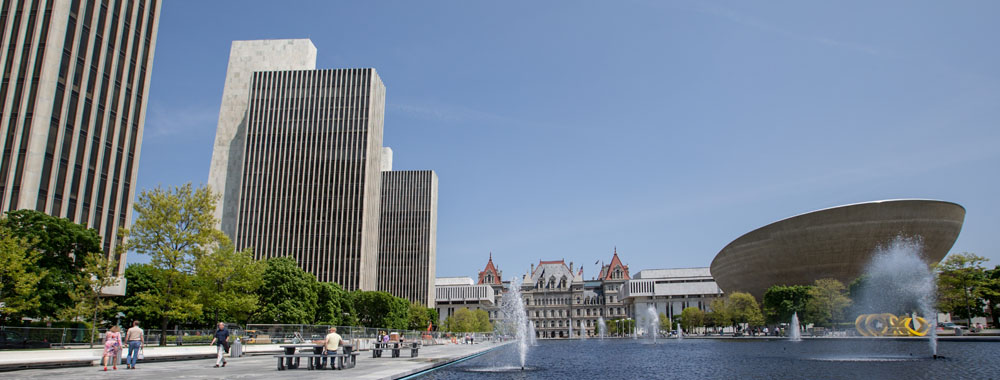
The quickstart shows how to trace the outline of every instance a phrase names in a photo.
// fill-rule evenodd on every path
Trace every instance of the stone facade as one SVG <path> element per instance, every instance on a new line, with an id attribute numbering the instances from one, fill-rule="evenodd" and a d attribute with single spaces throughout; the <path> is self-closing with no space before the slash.
<path id="1" fill-rule="evenodd" d="M 615 250 L 610 264 L 602 266 L 601 276 L 585 281 L 582 267 L 576 268 L 572 262 L 568 264 L 563 260 L 548 261 L 540 260 L 537 266 L 532 263 L 530 271 L 521 277 L 521 291 L 528 317 L 535 325 L 537 338 L 545 339 L 554 338 L 575 338 L 596 336 L 598 319 L 602 317 L 606 320 L 626 317 L 628 311 L 619 296 L 623 284 L 630 278 L 627 266 L 622 264 Z M 503 295 L 511 283 L 501 279 L 502 271 L 495 267 L 491 256 L 483 271 L 479 273 L 478 285 L 490 285 L 495 291 L 494 305 L 488 309 L 492 321 L 500 318 L 499 306 Z"/>
<path id="2" fill-rule="evenodd" d="M 118 229 L 130 226 L 138 166 L 161 3 L 157 0 L 129 0 L 110 2 L 91 0 L 52 0 L 48 1 L 3 1 L 2 6 L 0 66 L 4 79 L 0 88 L 0 143 L 0 211 L 33 209 L 94 228 L 102 237 L 103 250 L 109 254 L 116 251 Z M 124 270 L 126 262 L 124 249 L 120 251 L 118 274 Z M 125 294 L 121 281 L 109 294 Z"/>
<path id="3" fill-rule="evenodd" d="M 317 49 L 309 39 L 276 39 L 267 40 L 233 41 L 231 45 L 229 61 L 225 80 L 208 180 L 208 186 L 221 197 L 215 212 L 218 228 L 231 237 L 235 236 L 236 223 L 241 195 L 241 184 L 246 146 L 247 119 L 249 110 L 251 76 L 258 71 L 301 70 L 315 70 Z"/>

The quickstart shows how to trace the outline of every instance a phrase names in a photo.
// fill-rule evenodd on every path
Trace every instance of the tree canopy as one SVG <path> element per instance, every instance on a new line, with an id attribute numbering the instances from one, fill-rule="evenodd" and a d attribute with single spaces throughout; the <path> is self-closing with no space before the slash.
<path id="1" fill-rule="evenodd" d="M 315 284 L 316 280 L 314 276 L 300 269 L 293 258 L 286 257 L 268 259 L 263 274 L 263 283 L 259 290 L 260 301 L 262 305 L 254 320 L 260 323 L 293 324 L 311 324 L 316 314 L 315 310 L 318 299 Z"/>
<path id="2" fill-rule="evenodd" d="M 8 228 L 8 233 L 24 239 L 27 244 L 27 248 L 38 253 L 38 259 L 30 269 L 40 279 L 35 293 L 39 301 L 35 307 L 24 310 L 24 314 L 38 318 L 51 318 L 74 306 L 74 301 L 69 297 L 82 279 L 80 272 L 85 265 L 83 258 L 90 253 L 102 253 L 101 239 L 96 230 L 88 228 L 83 225 L 75 223 L 68 219 L 52 216 L 35 210 L 23 209 L 7 212 L 1 223 Z"/>
<path id="3" fill-rule="evenodd" d="M 938 265 L 938 307 L 940 311 L 951 313 L 955 319 L 968 319 L 985 315 L 985 299 L 990 289 L 990 280 L 983 265 L 989 259 L 970 253 L 959 253 L 950 255 Z"/>
<path id="4" fill-rule="evenodd" d="M 799 317 L 804 317 L 806 306 L 811 298 L 810 293 L 811 286 L 797 285 L 776 285 L 769 288 L 765 293 L 763 299 L 763 309 L 765 317 L 767 323 L 788 323 L 791 319 L 793 314 L 798 313 Z"/>
<path id="5" fill-rule="evenodd" d="M 489 320 L 488 313 L 484 310 L 478 309 L 474 311 L 466 308 L 458 308 L 453 315 L 448 317 L 445 322 L 445 328 L 447 331 L 460 333 L 467 332 L 477 332 L 492 331 L 493 327 Z"/>
<path id="6" fill-rule="evenodd" d="M 817 279 L 813 286 L 808 289 L 809 299 L 805 308 L 806 314 L 804 320 L 808 322 L 821 326 L 829 326 L 836 322 L 844 320 L 844 311 L 851 303 L 851 299 L 847 297 L 846 292 L 847 290 L 843 283 L 835 279 Z"/>
<path id="7" fill-rule="evenodd" d="M 36 291 L 38 283 L 45 273 L 38 274 L 33 269 L 40 256 L 38 252 L 31 248 L 27 239 L 13 235 L 6 226 L 0 225 L 0 324 L 6 324 L 8 320 L 11 320 L 38 306 L 40 298 Z"/>
<path id="8" fill-rule="evenodd" d="M 148 314 L 159 314 L 161 329 L 166 330 L 170 321 L 180 321 L 198 318 L 202 315 L 202 305 L 199 301 L 199 290 L 194 276 L 197 260 L 227 241 L 226 237 L 215 228 L 214 210 L 217 197 L 205 186 L 195 189 L 189 184 L 165 189 L 159 187 L 141 192 L 134 206 L 137 217 L 131 229 L 122 231 L 128 238 L 127 249 L 150 256 L 153 281 L 157 284 L 155 292 L 145 292 L 138 295 L 142 300 L 142 304 Z M 165 346 L 165 334 L 159 343 Z"/>
<path id="9" fill-rule="evenodd" d="M 702 326 L 705 324 L 706 313 L 697 307 L 687 307 L 682 310 L 681 317 L 681 322 L 682 328 L 686 331 L 692 331 L 694 328 Z"/>
<path id="10" fill-rule="evenodd" d="M 410 303 L 404 299 L 393 296 L 387 292 L 375 291 L 356 291 L 351 293 L 351 297 L 359 322 L 364 326 L 374 326 L 383 327 L 391 329 L 407 329 L 410 325 Z"/>

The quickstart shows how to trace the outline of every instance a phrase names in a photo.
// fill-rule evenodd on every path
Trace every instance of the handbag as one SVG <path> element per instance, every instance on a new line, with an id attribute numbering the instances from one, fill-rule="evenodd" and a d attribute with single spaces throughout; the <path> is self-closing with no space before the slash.
<path id="1" fill-rule="evenodd" d="M 144 355 L 143 348 L 141 347 L 138 353 L 137 358 L 138 360 L 142 360 L 144 359 Z"/>

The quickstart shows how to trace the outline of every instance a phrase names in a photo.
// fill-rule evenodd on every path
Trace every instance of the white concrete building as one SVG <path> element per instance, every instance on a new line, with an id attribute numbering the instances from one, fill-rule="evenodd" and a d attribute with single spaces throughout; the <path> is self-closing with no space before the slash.
<path id="1" fill-rule="evenodd" d="M 492 286 L 488 285 L 476 285 L 473 279 L 469 277 L 444 277 L 435 279 L 435 304 L 439 317 L 439 324 L 460 309 L 483 310 L 489 311 L 493 308 L 496 295 Z"/>
<path id="2" fill-rule="evenodd" d="M 315 70 L 316 49 L 309 40 L 268 40 L 264 41 L 235 41 L 232 46 L 209 181 L 213 190 L 224 195 L 217 211 L 222 231 L 229 235 L 237 249 L 253 248 L 256 259 L 293 256 L 301 268 L 315 275 L 319 281 L 339 283 L 345 290 L 376 290 L 377 286 L 382 167 L 382 137 L 386 89 L 375 70 L 369 68 Z"/>
<path id="3" fill-rule="evenodd" d="M 631 318 L 644 315 L 649 306 L 653 305 L 657 312 L 664 314 L 669 318 L 673 319 L 675 315 L 680 315 L 683 309 L 689 307 L 696 307 L 705 312 L 711 311 L 710 304 L 712 300 L 723 296 L 722 290 L 718 286 L 712 276 L 708 267 L 700 268 L 655 269 L 640 271 L 630 280 L 624 284 L 622 298 L 628 309 L 628 313 Z"/>

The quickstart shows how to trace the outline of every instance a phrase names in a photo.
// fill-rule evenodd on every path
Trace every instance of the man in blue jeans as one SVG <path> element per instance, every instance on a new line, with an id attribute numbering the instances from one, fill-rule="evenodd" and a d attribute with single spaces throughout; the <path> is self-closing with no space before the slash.
<path id="1" fill-rule="evenodd" d="M 128 346 L 127 369 L 135 369 L 136 361 L 144 340 L 143 330 L 139 326 L 139 321 L 133 321 L 133 327 L 127 330 L 126 337 L 126 343 Z"/>

